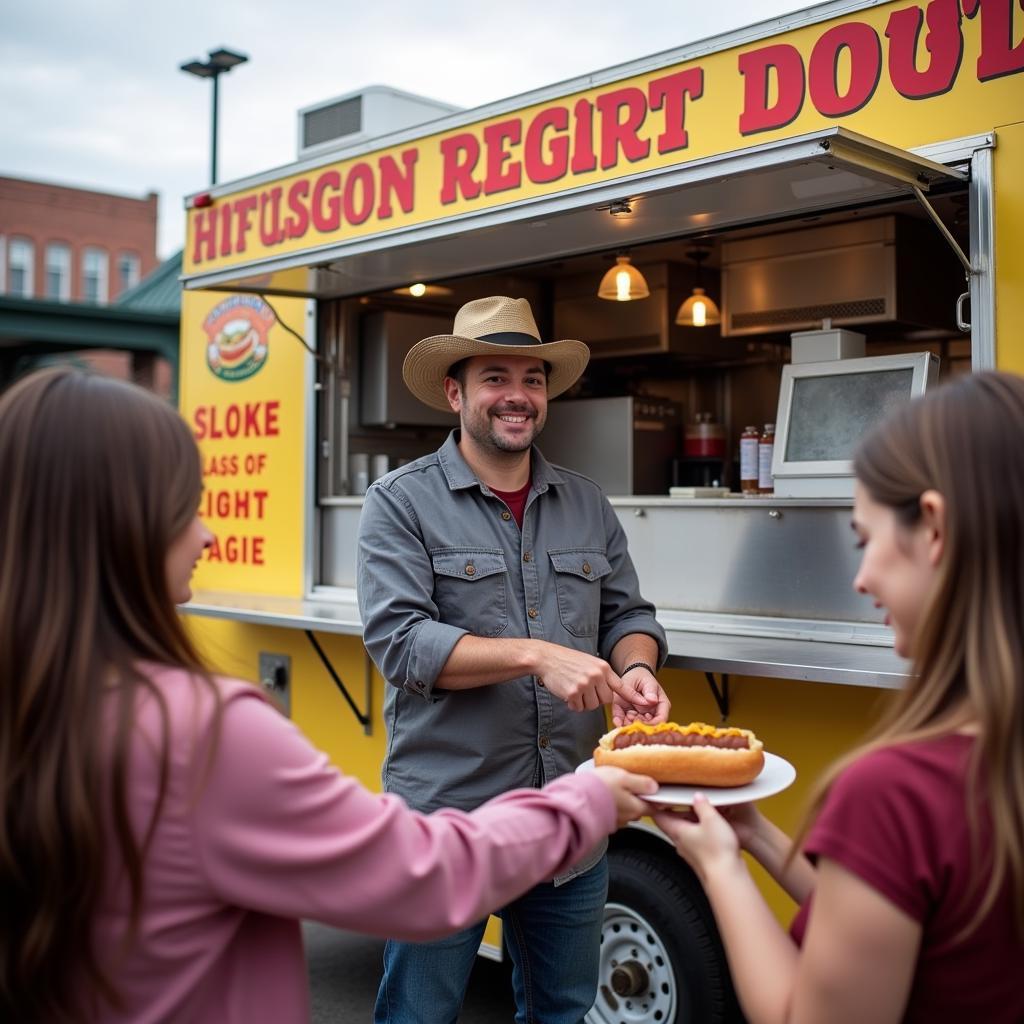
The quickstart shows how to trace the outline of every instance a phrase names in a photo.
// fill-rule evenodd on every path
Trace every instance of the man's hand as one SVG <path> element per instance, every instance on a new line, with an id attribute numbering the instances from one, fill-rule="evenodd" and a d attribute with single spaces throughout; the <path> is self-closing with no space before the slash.
<path id="1" fill-rule="evenodd" d="M 669 699 L 653 674 L 646 667 L 638 666 L 633 668 L 613 684 L 612 717 L 613 724 L 617 727 L 640 721 L 649 724 L 658 724 L 668 721 L 671 705 Z"/>
<path id="2" fill-rule="evenodd" d="M 557 698 L 563 700 L 571 710 L 578 711 L 591 710 L 612 702 L 615 687 L 620 684 L 619 678 L 609 664 L 600 658 L 556 644 L 542 641 L 543 646 L 534 672 L 541 684 Z"/>

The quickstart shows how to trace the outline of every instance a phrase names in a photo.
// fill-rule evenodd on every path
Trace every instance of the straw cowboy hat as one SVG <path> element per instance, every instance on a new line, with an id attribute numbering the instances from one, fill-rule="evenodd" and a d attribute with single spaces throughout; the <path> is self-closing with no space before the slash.
<path id="1" fill-rule="evenodd" d="M 465 358 L 482 355 L 524 356 L 540 358 L 550 365 L 547 382 L 548 397 L 553 398 L 571 387 L 583 372 L 590 358 L 589 348 L 582 341 L 566 340 L 542 343 L 528 300 L 496 296 L 469 301 L 456 314 L 452 334 L 426 337 L 411 348 L 403 362 L 403 380 L 414 396 L 433 409 L 452 411 L 444 391 L 444 380 L 453 364 Z"/>

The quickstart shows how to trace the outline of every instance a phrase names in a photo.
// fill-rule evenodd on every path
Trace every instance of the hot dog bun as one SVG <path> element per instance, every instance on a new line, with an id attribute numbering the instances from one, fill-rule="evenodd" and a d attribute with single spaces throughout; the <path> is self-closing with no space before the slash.
<path id="1" fill-rule="evenodd" d="M 671 722 L 655 725 L 636 723 L 614 729 L 603 736 L 594 752 L 595 765 L 611 765 L 651 777 L 660 782 L 701 786 L 734 787 L 751 783 L 760 773 L 764 764 L 763 743 L 749 730 L 731 727 L 719 728 L 698 722 L 683 726 Z M 631 737 L 631 745 L 616 747 L 616 741 L 622 743 Z M 711 745 L 717 742 L 739 744 L 735 746 Z"/>

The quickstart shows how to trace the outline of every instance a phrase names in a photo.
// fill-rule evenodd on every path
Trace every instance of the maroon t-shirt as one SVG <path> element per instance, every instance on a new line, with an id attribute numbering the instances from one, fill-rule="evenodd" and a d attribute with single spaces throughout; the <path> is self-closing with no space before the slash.
<path id="1" fill-rule="evenodd" d="M 520 489 L 513 491 L 501 491 L 495 488 L 490 488 L 493 494 L 504 501 L 520 529 L 522 529 L 525 506 L 532 481 L 528 479 L 527 483 Z"/>
<path id="2" fill-rule="evenodd" d="M 957 734 L 933 740 L 883 749 L 864 756 L 843 772 L 831 790 L 804 846 L 809 855 L 828 857 L 869 884 L 923 926 L 921 950 L 904 1020 L 908 1022 L 976 1021 L 994 1024 L 1024 1021 L 1024 985 L 1021 981 L 1024 945 L 1015 935 L 1008 886 L 976 930 L 963 939 L 956 937 L 979 903 L 980 893 L 971 888 L 979 874 L 986 881 L 989 865 L 972 866 L 964 781 L 973 738 Z M 803 941 L 812 900 L 808 898 L 793 921 L 791 932 L 798 944 Z M 980 805 L 981 851 L 990 851 L 991 826 Z"/>

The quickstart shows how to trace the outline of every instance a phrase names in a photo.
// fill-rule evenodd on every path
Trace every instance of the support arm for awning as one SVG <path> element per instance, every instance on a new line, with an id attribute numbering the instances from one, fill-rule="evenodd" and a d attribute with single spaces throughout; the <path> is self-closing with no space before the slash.
<path id="1" fill-rule="evenodd" d="M 956 240 L 939 216 L 919 187 L 915 185 L 912 190 L 920 204 L 938 228 L 955 253 L 964 268 L 968 283 L 971 277 L 977 273 L 971 265 L 969 260 Z"/>

